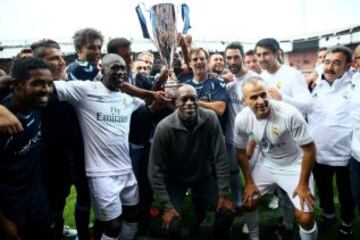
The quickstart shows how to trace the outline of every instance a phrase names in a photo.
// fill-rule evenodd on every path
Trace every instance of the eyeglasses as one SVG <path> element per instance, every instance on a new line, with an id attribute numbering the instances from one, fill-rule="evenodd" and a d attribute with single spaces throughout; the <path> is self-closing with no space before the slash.
<path id="1" fill-rule="evenodd" d="M 354 60 L 356 60 L 360 59 L 360 56 L 356 56 L 358 57 L 354 57 Z"/>

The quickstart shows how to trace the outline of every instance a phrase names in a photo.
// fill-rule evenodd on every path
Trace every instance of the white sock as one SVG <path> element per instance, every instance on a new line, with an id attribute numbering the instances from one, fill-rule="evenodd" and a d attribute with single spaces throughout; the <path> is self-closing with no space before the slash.
<path id="1" fill-rule="evenodd" d="M 310 230 L 304 230 L 299 224 L 299 232 L 301 240 L 316 240 L 318 236 L 318 231 L 316 222 L 314 222 L 314 225 L 312 229 Z"/>
<path id="2" fill-rule="evenodd" d="M 259 212 L 257 208 L 255 211 L 249 212 L 245 211 L 244 214 L 245 221 L 247 224 L 249 231 L 249 240 L 259 240 Z"/>
<path id="3" fill-rule="evenodd" d="M 332 219 L 336 217 L 335 213 L 330 214 L 324 213 L 324 216 L 328 219 Z"/>
<path id="4" fill-rule="evenodd" d="M 136 238 L 138 227 L 138 223 L 136 222 L 128 222 L 123 220 L 122 222 L 120 236 L 119 240 L 132 240 Z"/>
<path id="5" fill-rule="evenodd" d="M 348 223 L 343 220 L 341 220 L 341 225 L 345 226 L 346 227 L 351 227 L 352 225 L 351 221 L 350 223 Z"/>
<path id="6" fill-rule="evenodd" d="M 118 237 L 117 237 L 113 238 L 115 237 L 110 237 L 106 235 L 103 233 L 101 237 L 101 240 L 118 240 Z"/>

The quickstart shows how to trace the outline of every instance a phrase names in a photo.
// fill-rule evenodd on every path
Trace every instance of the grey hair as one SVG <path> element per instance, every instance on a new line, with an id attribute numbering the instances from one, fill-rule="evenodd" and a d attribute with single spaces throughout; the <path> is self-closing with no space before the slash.
<path id="1" fill-rule="evenodd" d="M 244 89 L 246 85 L 250 84 L 254 85 L 258 83 L 259 82 L 264 83 L 262 84 L 266 85 L 265 81 L 259 76 L 252 76 L 243 80 L 241 87 L 243 95 L 244 93 Z"/>

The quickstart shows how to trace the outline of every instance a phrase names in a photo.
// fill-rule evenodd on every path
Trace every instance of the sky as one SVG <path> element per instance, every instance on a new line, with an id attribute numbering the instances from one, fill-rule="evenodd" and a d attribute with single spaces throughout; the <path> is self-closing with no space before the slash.
<path id="1" fill-rule="evenodd" d="M 343 29 L 360 24 L 360 1 L 356 0 L 224 0 L 217 1 L 206 0 L 168 0 L 177 5 L 187 3 L 190 9 L 191 34 L 195 40 L 239 40 L 243 42 L 256 42 L 259 38 L 274 37 L 280 40 L 295 39 L 327 33 Z M 5 43 L 17 41 L 30 41 L 46 38 L 51 38 L 58 41 L 71 42 L 71 37 L 76 30 L 87 27 L 93 27 L 101 31 L 107 39 L 114 37 L 126 37 L 130 39 L 142 39 L 142 34 L 134 8 L 138 3 L 144 2 L 147 8 L 153 4 L 166 1 L 140 0 L 103 0 L 99 1 L 87 0 L 0 0 L 0 7 L 1 11 L 0 18 L 0 42 Z"/>

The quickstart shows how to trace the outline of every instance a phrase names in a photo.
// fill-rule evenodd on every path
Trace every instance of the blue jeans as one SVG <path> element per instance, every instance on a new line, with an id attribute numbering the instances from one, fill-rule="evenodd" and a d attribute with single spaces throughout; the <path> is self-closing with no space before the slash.
<path id="1" fill-rule="evenodd" d="M 351 185 L 353 197 L 356 203 L 360 208 L 360 186 L 360 162 L 356 160 L 356 159 L 352 157 L 349 162 L 350 168 Z"/>

